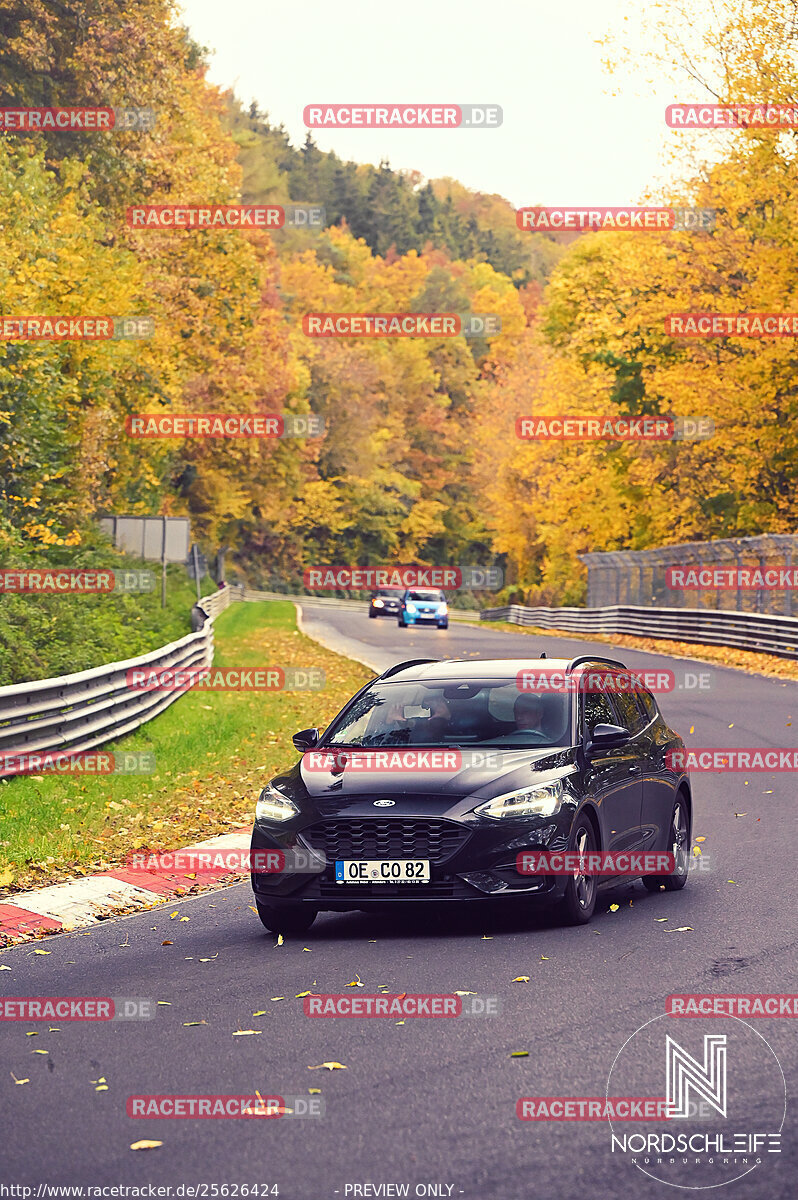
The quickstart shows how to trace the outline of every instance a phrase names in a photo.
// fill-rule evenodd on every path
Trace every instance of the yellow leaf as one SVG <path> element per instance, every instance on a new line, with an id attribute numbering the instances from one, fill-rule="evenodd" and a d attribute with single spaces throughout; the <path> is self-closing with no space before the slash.
<path id="1" fill-rule="evenodd" d="M 170 914 L 170 919 L 173 919 L 179 915 L 179 912 L 180 911 L 176 910 Z"/>
<path id="2" fill-rule="evenodd" d="M 267 1010 L 258 1010 L 252 1014 L 254 1018 L 255 1017 L 258 1017 L 262 1015 L 267 1015 Z"/>
<path id="3" fill-rule="evenodd" d="M 12 1078 L 14 1081 L 15 1085 L 22 1085 L 27 1084 L 31 1081 L 29 1078 L 17 1079 L 11 1071 Z"/>
<path id="4" fill-rule="evenodd" d="M 614 912 L 618 911 L 619 909 L 619 905 L 617 904 L 611 904 L 609 907 L 609 911 Z"/>
<path id="5" fill-rule="evenodd" d="M 37 1054 L 42 1055 L 46 1055 L 49 1053 L 48 1050 L 44 1049 L 36 1049 L 31 1052 Z"/>
<path id="6" fill-rule="evenodd" d="M 99 1092 L 108 1090 L 108 1089 L 107 1085 L 100 1085 L 95 1087 L 95 1091 Z"/>
<path id="7" fill-rule="evenodd" d="M 10 968 L 9 966 L 4 964 L 0 964 L 0 970 L 5 970 L 7 971 L 11 970 L 11 966 Z"/>
<path id="8" fill-rule="evenodd" d="M 277 946 L 282 946 L 284 943 L 284 939 L 282 934 L 278 934 L 277 941 Z"/>
<path id="9" fill-rule="evenodd" d="M 521 983 L 527 983 L 531 980 L 529 976 L 519 976 L 515 978 L 510 982 L 516 983 L 520 982 Z"/>
<path id="10" fill-rule="evenodd" d="M 207 1021 L 201 1020 L 202 1021 L 183 1022 L 184 1027 L 198 1026 L 201 1025 L 207 1025 Z"/>
<path id="11" fill-rule="evenodd" d="M 525 1057 L 529 1056 L 529 1051 L 514 1051 L 516 1052 L 511 1052 L 510 1057 Z"/>
<path id="12" fill-rule="evenodd" d="M 308 1091 L 309 1094 L 321 1094 L 321 1089 L 317 1088 L 309 1088 Z"/>
<path id="13" fill-rule="evenodd" d="M 330 1062 L 325 1062 L 316 1066 L 310 1066 L 307 1068 L 312 1070 L 325 1068 L 331 1071 L 337 1069 L 349 1069 L 345 1066 L 335 1061 L 328 1061 Z"/>
<path id="14" fill-rule="evenodd" d="M 240 1030 L 233 1032 L 232 1036 L 242 1036 L 257 1035 L 263 1032 L 259 1030 L 250 1029 L 248 1030 Z"/>
<path id="15" fill-rule="evenodd" d="M 163 1145 L 163 1141 L 147 1140 L 146 1139 L 135 1142 L 130 1145 L 130 1149 L 135 1151 L 148 1150 L 160 1147 Z"/>
<path id="16" fill-rule="evenodd" d="M 364 985 L 360 979 L 359 975 L 356 974 L 355 979 L 349 983 L 344 986 L 351 987 L 363 987 Z"/>
<path id="17" fill-rule="evenodd" d="M 191 919 L 187 916 L 182 916 L 179 918 L 180 922 L 185 922 L 190 920 Z"/>
<path id="18" fill-rule="evenodd" d="M 695 726 L 693 725 L 691 725 L 689 732 L 691 734 L 695 733 L 694 732 Z"/>
<path id="19" fill-rule="evenodd" d="M 47 955 L 52 952 L 46 950 L 38 948 L 34 950 L 34 954 L 39 955 Z"/>
<path id="20" fill-rule="evenodd" d="M 309 991 L 304 991 L 304 992 L 296 994 L 296 998 L 301 998 L 306 997 L 311 995 L 313 994 Z"/>
<path id="21" fill-rule="evenodd" d="M 460 996 L 472 995 L 476 995 L 477 993 L 470 991 L 461 991 L 459 990 L 454 992 L 455 995 Z"/>
<path id="22" fill-rule="evenodd" d="M 273 997 L 269 998 L 274 1002 L 283 1000 L 286 998 L 283 996 L 278 996 L 277 997 Z"/>

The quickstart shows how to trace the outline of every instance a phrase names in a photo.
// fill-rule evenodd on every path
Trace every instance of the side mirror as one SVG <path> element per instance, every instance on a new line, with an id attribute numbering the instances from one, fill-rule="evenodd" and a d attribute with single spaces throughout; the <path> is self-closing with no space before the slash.
<path id="1" fill-rule="evenodd" d="M 585 753 L 589 756 L 600 750 L 618 748 L 627 744 L 631 737 L 629 731 L 622 727 L 611 724 L 598 723 L 594 728 L 585 748 Z"/>
<path id="2" fill-rule="evenodd" d="M 320 739 L 320 731 L 316 728 L 309 728 L 298 732 L 292 736 L 292 740 L 294 747 L 301 752 L 313 749 L 318 743 Z"/>

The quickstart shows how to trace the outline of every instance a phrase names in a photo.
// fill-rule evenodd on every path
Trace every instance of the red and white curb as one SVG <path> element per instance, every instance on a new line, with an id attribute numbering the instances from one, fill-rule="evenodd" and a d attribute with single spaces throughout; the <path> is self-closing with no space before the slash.
<path id="1" fill-rule="evenodd" d="M 237 873 L 222 869 L 204 870 L 199 876 L 173 870 L 119 866 L 103 873 L 25 892 L 0 900 L 0 937 L 15 941 L 43 933 L 70 930 L 90 926 L 107 917 L 109 911 L 120 913 L 164 903 L 176 895 L 195 889 L 198 883 L 205 889 L 219 883 L 233 881 Z M 249 829 L 241 829 L 183 848 L 187 850 L 236 850 L 249 848 L 251 833 Z"/>

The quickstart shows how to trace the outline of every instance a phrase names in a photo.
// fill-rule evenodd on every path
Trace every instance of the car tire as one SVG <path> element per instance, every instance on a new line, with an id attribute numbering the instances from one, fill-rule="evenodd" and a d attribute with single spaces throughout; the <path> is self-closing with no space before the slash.
<path id="1" fill-rule="evenodd" d="M 262 923 L 267 930 L 275 934 L 294 935 L 303 934 L 309 930 L 317 915 L 317 910 L 298 903 L 276 907 L 264 904 L 256 900 L 257 912 Z"/>
<path id="2" fill-rule="evenodd" d="M 597 891 L 597 881 L 595 876 L 578 876 L 568 876 L 565 893 L 560 903 L 560 914 L 565 923 L 573 925 L 587 924 L 591 920 L 595 910 Z M 587 816 L 577 816 L 569 841 L 569 851 L 584 853 L 597 850 L 597 839 L 592 823 Z"/>
<path id="3" fill-rule="evenodd" d="M 448 629 L 448 619 L 447 621 L 438 623 L 438 628 L 443 630 Z"/>
<path id="4" fill-rule="evenodd" d="M 686 884 L 689 872 L 689 850 L 691 839 L 691 827 L 688 807 L 684 797 L 681 793 L 675 799 L 672 815 L 667 849 L 674 853 L 676 860 L 676 869 L 673 874 L 643 876 L 642 880 L 646 888 L 651 892 L 658 892 L 662 887 L 666 891 L 674 891 L 682 889 Z"/>
<path id="5" fill-rule="evenodd" d="M 368 615 L 370 619 L 376 619 L 377 615 L 375 612 L 370 611 Z"/>
<path id="6" fill-rule="evenodd" d="M 403 629 L 407 628 L 407 627 L 406 623 L 401 619 L 403 618 L 398 618 L 397 623 L 399 628 Z"/>

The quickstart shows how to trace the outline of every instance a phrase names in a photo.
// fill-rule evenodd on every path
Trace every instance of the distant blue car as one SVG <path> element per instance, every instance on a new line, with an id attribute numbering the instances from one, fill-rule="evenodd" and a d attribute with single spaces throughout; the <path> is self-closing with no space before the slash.
<path id="1" fill-rule="evenodd" d="M 405 628 L 411 625 L 434 624 L 441 629 L 448 629 L 448 607 L 444 593 L 438 589 L 422 588 L 408 589 L 402 594 L 397 622 L 400 628 Z"/>

